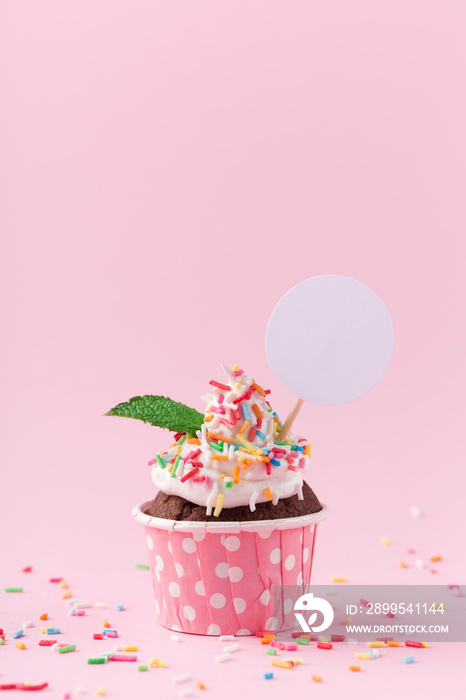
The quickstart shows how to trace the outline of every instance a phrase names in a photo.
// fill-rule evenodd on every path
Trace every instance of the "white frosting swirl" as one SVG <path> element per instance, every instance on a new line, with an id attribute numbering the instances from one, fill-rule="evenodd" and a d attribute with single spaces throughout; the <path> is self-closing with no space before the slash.
<path id="1" fill-rule="evenodd" d="M 168 495 L 178 495 L 192 502 L 206 507 L 208 516 L 216 506 L 218 513 L 221 509 L 247 505 L 254 511 L 255 505 L 271 499 L 275 505 L 278 500 L 296 495 L 302 500 L 303 472 L 308 464 L 310 448 L 305 440 L 290 433 L 284 444 L 276 443 L 281 424 L 276 414 L 268 403 L 264 390 L 240 370 L 233 370 L 221 365 L 228 380 L 220 387 L 212 386 L 212 393 L 202 397 L 207 404 L 203 426 L 196 436 L 187 436 L 181 444 L 174 444 L 164 453 L 160 453 L 152 467 L 152 478 L 155 486 Z"/>

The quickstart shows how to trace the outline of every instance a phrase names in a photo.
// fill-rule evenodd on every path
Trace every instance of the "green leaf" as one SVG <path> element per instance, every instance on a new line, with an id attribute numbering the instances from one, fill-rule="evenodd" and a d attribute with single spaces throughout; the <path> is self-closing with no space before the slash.
<path id="1" fill-rule="evenodd" d="M 204 415 L 195 409 L 163 396 L 146 395 L 131 398 L 128 402 L 120 403 L 104 415 L 128 417 L 146 422 L 152 425 L 167 429 L 174 432 L 188 432 L 194 434 L 202 427 Z"/>

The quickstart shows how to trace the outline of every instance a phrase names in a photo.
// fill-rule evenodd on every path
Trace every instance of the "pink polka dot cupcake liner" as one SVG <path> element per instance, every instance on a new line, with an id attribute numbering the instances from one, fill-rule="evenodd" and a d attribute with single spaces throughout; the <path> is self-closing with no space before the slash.
<path id="1" fill-rule="evenodd" d="M 174 631 L 205 635 L 252 635 L 264 629 L 278 631 L 285 628 L 289 615 L 285 600 L 284 609 L 277 612 L 273 594 L 274 586 L 295 585 L 303 588 L 310 583 L 318 524 L 328 516 L 329 510 L 325 505 L 319 513 L 288 519 L 240 522 L 181 522 L 152 517 L 143 512 L 151 503 L 146 502 L 134 507 L 132 516 L 144 526 L 155 599 L 155 607 L 160 623 L 165 627 Z"/>

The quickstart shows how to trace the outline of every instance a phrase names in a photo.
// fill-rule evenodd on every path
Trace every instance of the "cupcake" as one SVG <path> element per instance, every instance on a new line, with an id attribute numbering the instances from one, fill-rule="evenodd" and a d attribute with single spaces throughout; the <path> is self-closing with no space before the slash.
<path id="1" fill-rule="evenodd" d="M 328 513 L 303 477 L 311 456 L 311 447 L 303 436 L 290 434 L 284 436 L 282 422 L 268 401 L 270 391 L 264 389 L 236 366 L 231 369 L 223 365 L 224 381 L 210 380 L 210 392 L 202 397 L 207 405 L 203 413 L 162 396 L 137 397 L 117 406 L 107 414 L 132 417 L 175 431 L 173 444 L 150 461 L 153 482 L 158 491 L 155 498 L 133 508 L 133 517 L 144 525 L 154 587 L 156 610 L 162 625 L 172 630 L 203 634 L 254 634 L 262 630 L 278 630 L 285 625 L 290 605 L 288 600 L 280 611 L 274 605 L 273 586 L 294 585 L 304 588 L 310 581 L 317 525 Z"/>

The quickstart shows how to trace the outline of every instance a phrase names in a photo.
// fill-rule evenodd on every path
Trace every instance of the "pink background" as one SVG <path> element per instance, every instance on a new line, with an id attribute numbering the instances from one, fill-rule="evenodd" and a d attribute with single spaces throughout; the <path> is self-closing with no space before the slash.
<path id="1" fill-rule="evenodd" d="M 149 578 L 132 565 L 146 556 L 142 528 L 130 521 L 131 506 L 153 495 L 146 461 L 171 441 L 168 433 L 140 424 L 101 416 L 109 407 L 139 393 L 161 393 L 201 408 L 200 398 L 210 378 L 220 378 L 220 362 L 237 363 L 272 391 L 273 406 L 284 416 L 294 399 L 267 367 L 264 331 L 273 306 L 288 289 L 307 277 L 331 272 L 360 278 L 382 297 L 393 316 L 396 337 L 393 359 L 384 379 L 368 396 L 343 407 L 304 406 L 297 427 L 312 440 L 314 460 L 308 480 L 332 511 L 332 518 L 320 526 L 313 577 L 318 583 L 340 574 L 352 582 L 464 583 L 464 494 L 465 332 L 465 75 L 464 10 L 462 2 L 234 2 L 4 2 L 0 5 L 1 129 L 2 136 L 0 229 L 3 233 L 1 292 L 3 311 L 1 435 L 3 453 L 0 518 L 0 626 L 10 631 L 48 606 L 80 635 L 47 578 L 63 574 L 81 597 L 128 605 L 124 623 L 133 643 L 162 648 L 175 673 L 205 666 L 203 680 L 218 691 L 226 680 L 235 697 L 260 679 L 264 653 L 252 639 L 241 643 L 251 651 L 225 666 L 211 665 L 220 642 L 208 639 L 186 646 L 166 645 L 167 633 L 155 627 Z M 412 683 L 428 697 L 459 681 L 459 647 L 438 644 L 429 661 L 410 668 L 383 658 L 357 679 L 338 656 L 319 656 L 323 697 L 336 697 L 355 682 L 361 696 L 406 688 Z M 101 683 L 114 698 L 134 687 L 141 698 L 153 697 L 153 680 L 125 668 L 88 670 L 81 658 L 55 659 L 45 675 L 55 685 L 48 697 L 63 697 L 65 678 L 92 691 Z M 35 644 L 22 655 L 10 642 L 0 649 L 0 682 L 42 679 L 42 661 Z M 309 687 L 310 670 L 300 669 L 267 685 L 270 698 Z M 413 566 L 405 548 L 414 547 L 419 558 L 442 554 L 437 576 Z M 2 592 L 5 585 L 26 585 L 24 595 L 13 599 Z M 37 571 L 26 580 L 20 569 L 31 562 Z M 412 504 L 424 511 L 418 520 L 409 515 Z M 167 697 L 177 697 L 177 688 L 166 681 Z M 411 566 L 404 571 L 397 565 L 403 556 Z M 389 548 L 378 544 L 381 536 L 391 539 Z"/>

